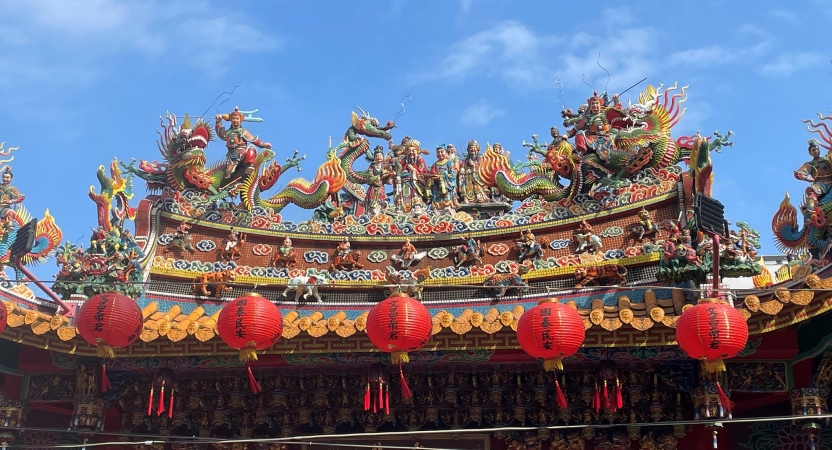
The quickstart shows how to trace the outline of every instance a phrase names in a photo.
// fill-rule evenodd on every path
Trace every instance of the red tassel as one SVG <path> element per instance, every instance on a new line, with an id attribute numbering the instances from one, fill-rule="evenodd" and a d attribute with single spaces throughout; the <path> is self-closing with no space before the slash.
<path id="1" fill-rule="evenodd" d="M 407 384 L 407 383 L 400 365 L 400 373 L 401 389 L 402 399 L 408 399 L 413 397 L 413 395 Z"/>
<path id="2" fill-rule="evenodd" d="M 616 376 L 616 408 L 619 409 L 623 408 L 623 404 L 622 389 L 619 379 Z"/>
<path id="3" fill-rule="evenodd" d="M 731 415 L 731 411 L 734 406 L 734 404 L 728 397 L 723 390 L 718 380 L 716 384 L 717 387 L 719 398 L 723 408 L 725 416 Z"/>
<path id="4" fill-rule="evenodd" d="M 163 378 L 161 385 L 160 393 L 159 404 L 157 411 L 157 415 L 160 416 L 165 412 L 164 395 L 165 397 L 165 386 L 166 382 Z"/>
<path id="5" fill-rule="evenodd" d="M 593 401 L 592 405 L 597 415 L 600 411 L 601 407 L 601 402 L 598 387 L 596 383 Z"/>
<path id="6" fill-rule="evenodd" d="M 171 390 L 168 408 L 168 417 L 171 418 L 173 417 L 174 403 L 174 387 L 176 386 L 171 386 Z"/>
<path id="7" fill-rule="evenodd" d="M 608 391 L 607 380 L 604 380 L 603 387 L 603 393 L 604 407 L 605 409 L 612 410 L 612 406 L 609 398 Z"/>
<path id="8" fill-rule="evenodd" d="M 250 368 L 251 367 L 247 367 L 249 379 L 250 387 L 253 394 L 257 394 L 261 392 L 262 390 L 259 384 L 255 378 Z"/>
<path id="9" fill-rule="evenodd" d="M 152 412 L 153 401 L 154 391 L 154 386 L 152 383 L 151 386 L 148 403 L 148 408 L 147 415 L 150 416 Z"/>
<path id="10" fill-rule="evenodd" d="M 100 382 L 101 389 L 100 389 L 102 393 L 106 392 L 112 387 L 107 376 L 106 371 L 106 365 L 102 364 L 101 377 L 101 384 Z"/>
<path id="11" fill-rule="evenodd" d="M 381 375 L 379 375 L 378 384 L 378 390 L 377 405 L 379 410 L 383 409 L 383 381 L 381 377 Z"/>
<path id="12" fill-rule="evenodd" d="M 389 381 L 385 386 L 385 414 L 388 415 L 390 414 L 389 390 Z"/>
<path id="13" fill-rule="evenodd" d="M 561 389 L 560 384 L 556 375 L 555 378 L 556 396 L 558 407 L 563 408 L 567 408 L 568 404 L 564 394 Z"/>
<path id="14" fill-rule="evenodd" d="M 368 379 L 364 398 L 364 409 L 365 411 L 369 411 L 370 407 L 370 400 L 371 394 L 369 377 Z"/>

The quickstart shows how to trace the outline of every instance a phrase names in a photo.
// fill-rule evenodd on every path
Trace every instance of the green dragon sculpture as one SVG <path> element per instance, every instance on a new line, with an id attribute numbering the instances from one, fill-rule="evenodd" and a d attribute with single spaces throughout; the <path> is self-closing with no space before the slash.
<path id="1" fill-rule="evenodd" d="M 121 166 L 127 171 L 146 181 L 149 190 L 156 191 L 167 189 L 180 192 L 189 189 L 209 192 L 209 202 L 239 195 L 245 208 L 250 210 L 256 207 L 278 212 L 291 202 L 305 209 L 314 209 L 343 187 L 345 176 L 340 169 L 340 160 L 334 156 L 334 149 L 330 150 L 327 162 L 319 167 L 316 178 L 310 182 L 302 178 L 292 179 L 280 192 L 265 200 L 261 194 L 274 186 L 280 176 L 293 167 L 300 169 L 300 163 L 305 157 L 298 157 L 298 151 L 282 165 L 273 162 L 259 175 L 260 167 L 272 160 L 276 154 L 270 149 L 266 148 L 257 153 L 250 168 L 239 164 L 230 174 L 227 165 L 220 162 L 206 167 L 207 157 L 205 151 L 209 143 L 214 137 L 214 132 L 209 124 L 200 119 L 192 124 L 187 114 L 181 126 L 177 124 L 176 115 L 166 114 L 167 123 L 162 121 L 158 146 L 164 162 L 142 160 L 136 168 L 135 161 Z"/>

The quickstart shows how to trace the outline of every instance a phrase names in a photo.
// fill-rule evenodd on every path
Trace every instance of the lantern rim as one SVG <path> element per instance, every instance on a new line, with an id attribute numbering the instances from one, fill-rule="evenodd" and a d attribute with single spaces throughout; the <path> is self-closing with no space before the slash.
<path id="1" fill-rule="evenodd" d="M 248 297 L 253 297 L 264 298 L 261 294 L 254 292 L 250 292 L 244 294 L 237 298 Z"/>
<path id="2" fill-rule="evenodd" d="M 397 291 L 397 292 L 392 293 L 388 298 L 413 298 L 401 291 Z"/>
<path id="3" fill-rule="evenodd" d="M 560 302 L 559 298 L 555 297 L 552 297 L 548 298 L 542 299 L 537 302 L 537 305 L 540 305 L 548 303 L 556 303 L 560 304 Z"/>

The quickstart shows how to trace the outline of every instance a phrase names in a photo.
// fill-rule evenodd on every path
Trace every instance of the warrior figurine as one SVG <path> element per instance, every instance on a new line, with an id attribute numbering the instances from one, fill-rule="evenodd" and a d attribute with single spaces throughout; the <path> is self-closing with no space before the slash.
<path id="1" fill-rule="evenodd" d="M 397 188 L 394 197 L 394 202 L 397 209 L 405 213 L 409 213 L 423 204 L 422 199 L 424 195 L 423 182 L 423 178 L 427 171 L 427 167 L 419 148 L 419 142 L 415 140 L 410 140 L 406 146 L 404 153 L 399 161 L 401 168 L 400 177 L 400 184 Z"/>
<path id="2" fill-rule="evenodd" d="M 284 257 L 286 257 L 291 253 L 293 249 L 293 245 L 291 239 L 287 236 L 283 241 L 282 245 L 280 246 L 278 250 L 280 254 Z"/>
<path id="3" fill-rule="evenodd" d="M 487 202 L 488 198 L 483 187 L 479 174 L 479 170 L 481 162 L 480 147 L 477 141 L 468 141 L 466 156 L 462 162 L 462 166 L 459 177 L 459 186 L 462 203 L 466 204 Z"/>
<path id="4" fill-rule="evenodd" d="M 444 145 L 439 145 L 436 150 L 437 161 L 432 165 L 430 170 L 425 176 L 428 180 L 428 185 L 431 196 L 431 206 L 434 211 L 439 211 L 452 212 L 458 205 L 456 198 L 457 196 L 456 172 L 454 168 L 454 162 L 448 158 L 447 151 Z"/>
<path id="5" fill-rule="evenodd" d="M 384 160 L 383 148 L 380 146 L 376 146 L 372 155 L 373 161 L 365 173 L 368 182 L 368 186 L 364 202 L 365 212 L 371 217 L 379 214 L 387 207 L 387 195 L 384 189 L 385 182 L 396 175 L 388 170 Z"/>
<path id="6" fill-rule="evenodd" d="M 605 101 L 603 97 L 599 96 L 597 92 L 594 92 L 592 97 L 587 99 L 587 104 L 582 106 L 576 114 L 569 110 L 563 111 L 562 115 L 564 119 L 563 125 L 572 127 L 567 132 L 566 137 L 575 137 L 575 148 L 580 154 L 587 154 L 592 147 L 597 135 L 609 127 L 605 123 L 605 119 L 603 113 Z"/>
<path id="7" fill-rule="evenodd" d="M 348 236 L 344 236 L 342 240 L 338 245 L 336 249 L 336 255 L 343 258 L 351 252 L 351 245 Z"/>
<path id="8" fill-rule="evenodd" d="M 808 144 L 808 153 L 813 159 L 805 163 L 797 170 L 793 173 L 796 179 L 812 183 L 805 191 L 806 201 L 804 208 L 810 212 L 814 210 L 818 203 L 819 199 L 829 192 L 832 185 L 832 158 L 830 153 L 822 157 L 820 155 L 820 149 L 816 140 L 810 140 Z"/>
<path id="9" fill-rule="evenodd" d="M 267 142 L 263 142 L 257 137 L 252 136 L 241 124 L 245 119 L 245 114 L 235 107 L 234 111 L 225 115 L 219 113 L 216 117 L 215 129 L 218 136 L 226 142 L 227 151 L 226 160 L 226 178 L 230 178 L 232 174 L 236 171 L 239 164 L 242 163 L 245 169 L 245 174 L 250 174 L 255 170 L 254 166 L 254 162 L 256 155 L 256 150 L 253 146 L 261 148 L 270 149 L 272 145 Z M 229 129 L 224 128 L 222 124 L 223 120 L 229 121 L 231 125 Z"/>
<path id="10" fill-rule="evenodd" d="M 225 252 L 227 253 L 239 243 L 240 237 L 238 232 L 232 227 L 230 230 L 228 237 L 227 235 L 227 240 L 225 248 Z"/>
<path id="11" fill-rule="evenodd" d="M 24 201 L 25 197 L 19 190 L 11 185 L 13 177 L 11 166 L 6 166 L 0 178 L 0 218 L 6 218 L 15 216 L 14 209 L 16 206 Z"/>

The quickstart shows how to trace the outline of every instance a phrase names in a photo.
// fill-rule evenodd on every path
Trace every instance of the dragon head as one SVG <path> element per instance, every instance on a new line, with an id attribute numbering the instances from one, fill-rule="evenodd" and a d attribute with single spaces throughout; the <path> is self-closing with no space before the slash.
<path id="1" fill-rule="evenodd" d="M 358 106 L 358 108 L 361 113 L 361 117 L 354 112 L 352 114 L 351 124 L 356 133 L 363 136 L 379 138 L 387 140 L 392 139 L 392 135 L 387 131 L 396 126 L 392 121 L 388 121 L 386 125 L 381 126 L 378 120 L 370 115 Z"/>
<path id="2" fill-rule="evenodd" d="M 213 131 L 209 125 L 201 119 L 198 120 L 192 125 L 189 117 L 186 115 L 182 125 L 178 127 L 172 127 L 167 130 L 168 139 L 166 139 L 165 156 L 168 161 L 171 165 L 181 165 L 188 166 L 197 165 L 201 166 L 205 164 L 206 160 L 205 149 L 210 141 L 213 139 Z"/>

